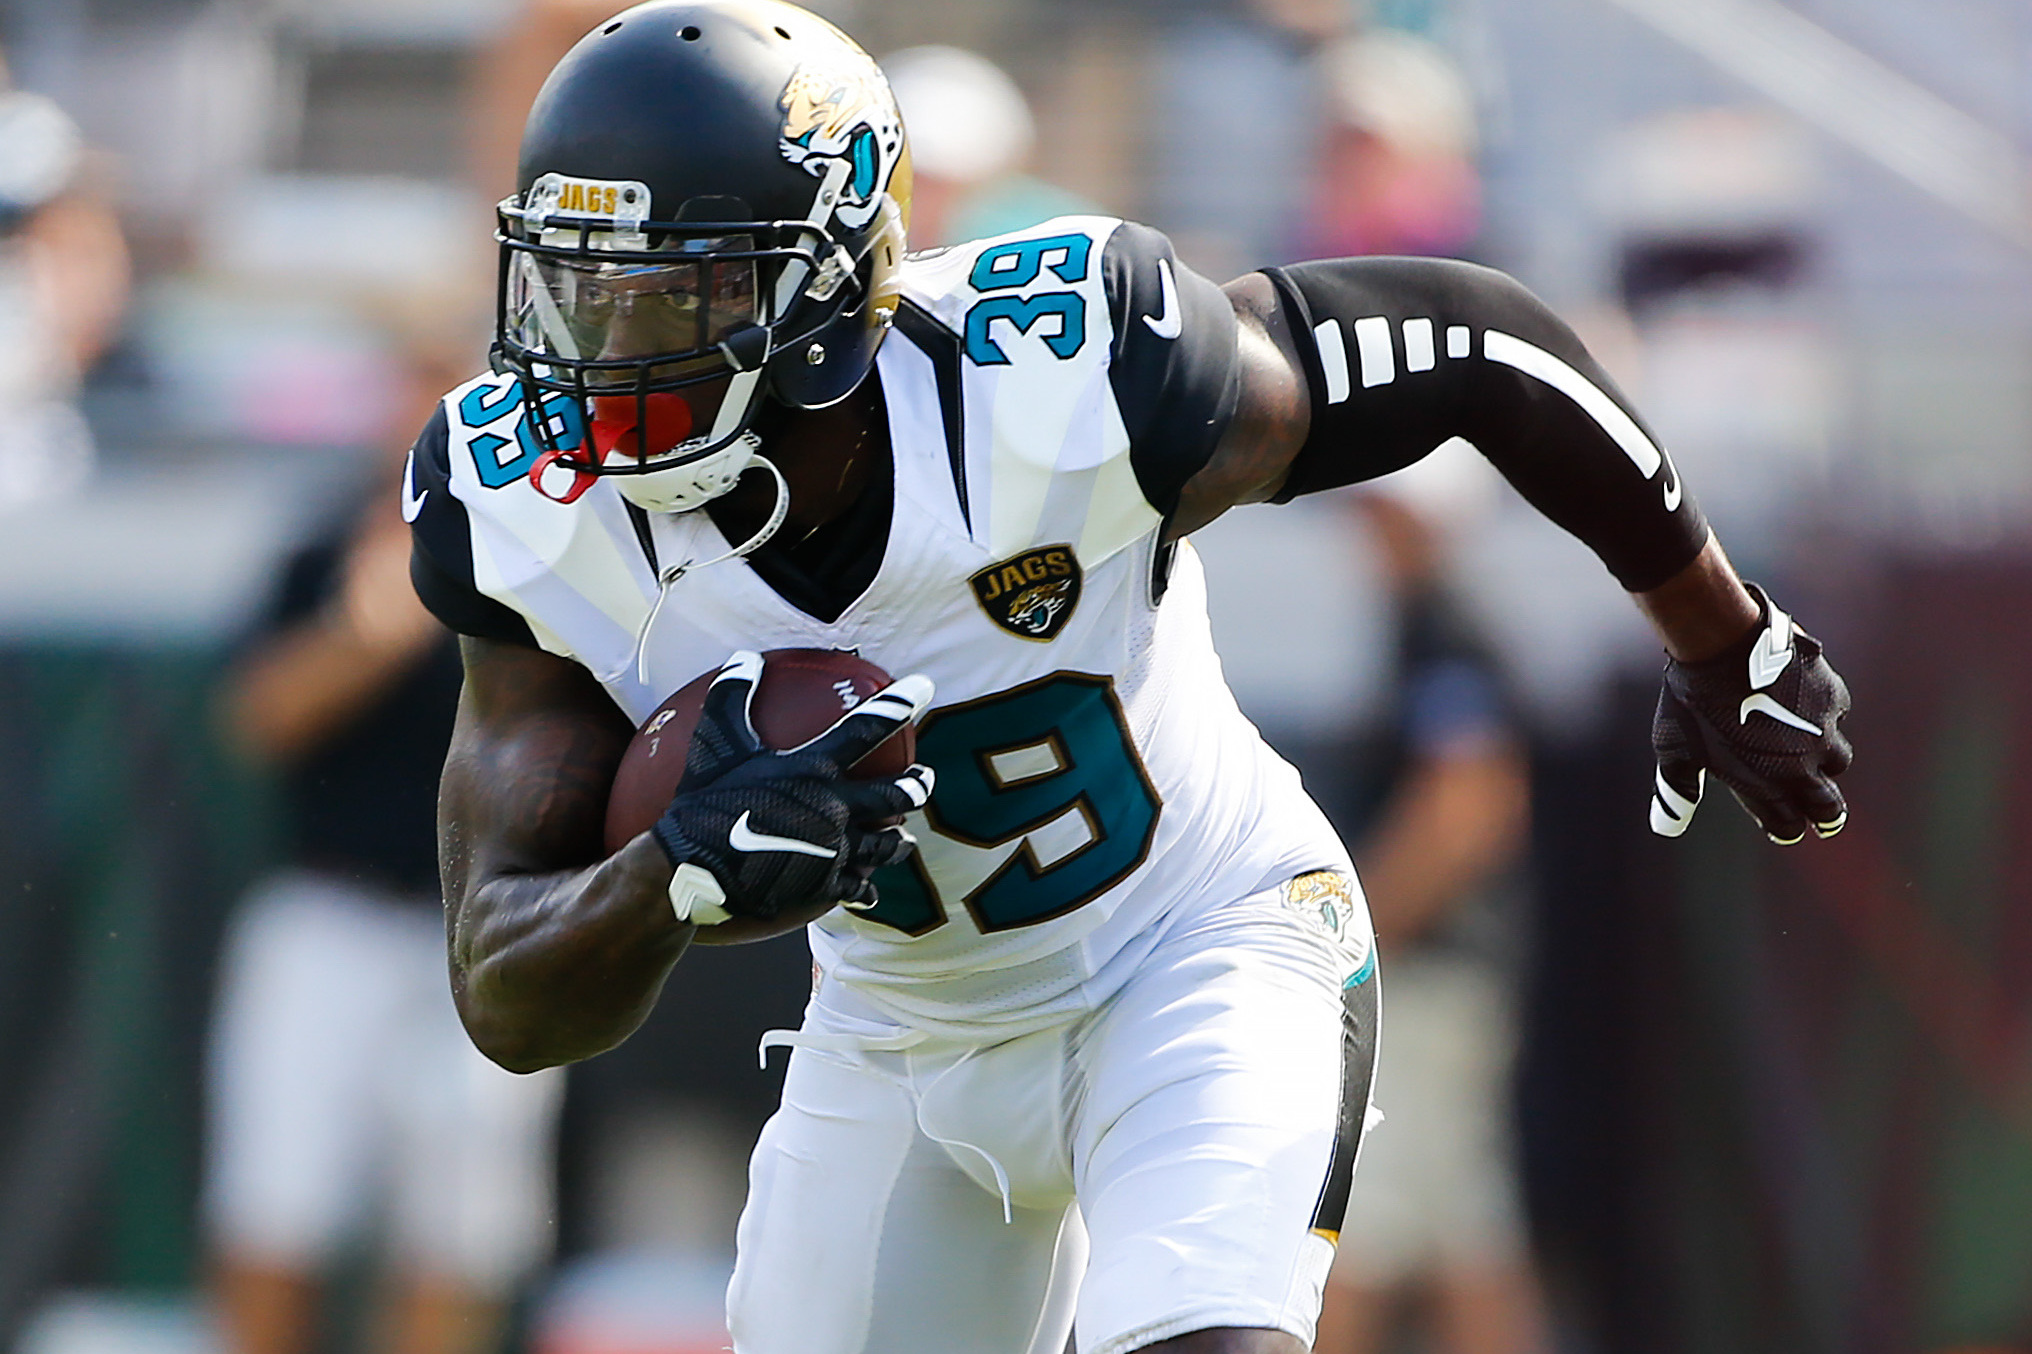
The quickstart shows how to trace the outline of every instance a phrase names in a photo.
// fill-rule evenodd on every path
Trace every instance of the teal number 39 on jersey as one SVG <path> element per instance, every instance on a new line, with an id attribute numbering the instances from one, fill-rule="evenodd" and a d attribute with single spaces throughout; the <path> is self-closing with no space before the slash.
<path id="1" fill-rule="evenodd" d="M 500 489 L 525 477 L 546 450 L 518 383 L 476 385 L 461 398 L 456 408 L 462 425 L 469 430 L 488 428 L 515 414 L 513 440 L 497 431 L 471 431 L 467 442 L 479 483 L 490 489 Z M 583 417 L 577 401 L 560 391 L 543 394 L 540 403 L 553 440 L 565 448 L 578 447 L 584 435 Z"/>
<path id="2" fill-rule="evenodd" d="M 938 784 L 926 818 L 938 834 L 976 847 L 995 848 L 1023 838 L 1001 866 L 961 900 L 946 900 L 915 861 L 876 872 L 880 903 L 861 916 L 915 936 L 944 925 L 949 901 L 962 902 L 984 933 L 1036 924 L 1077 909 L 1119 882 L 1145 860 L 1155 833 L 1161 804 L 1131 740 L 1125 718 L 1107 678 L 1077 673 L 1059 673 L 982 699 L 931 713 L 917 733 L 917 756 L 936 770 Z M 1041 857 L 1031 834 L 1051 837 L 1059 848 Z"/>
<path id="3" fill-rule="evenodd" d="M 994 334 L 996 322 L 1003 322 L 1021 336 L 1036 333 L 1054 356 L 1067 360 L 1078 353 L 1086 341 L 1086 300 L 1077 290 L 1060 290 L 1024 296 L 1008 294 L 986 296 L 967 310 L 964 325 L 964 349 L 971 362 L 986 366 L 1010 364 L 1011 359 Z M 1045 270 L 1064 283 L 1078 283 L 1088 276 L 1093 241 L 1084 234 L 1067 234 L 1005 242 L 982 250 L 969 274 L 969 283 L 977 292 L 1013 292 L 1029 285 Z"/>

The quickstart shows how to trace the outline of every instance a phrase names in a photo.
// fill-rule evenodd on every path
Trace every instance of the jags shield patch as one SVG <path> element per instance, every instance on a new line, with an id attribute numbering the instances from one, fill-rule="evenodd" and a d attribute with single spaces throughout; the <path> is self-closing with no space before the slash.
<path id="1" fill-rule="evenodd" d="M 970 583 L 981 606 L 996 624 L 1020 638 L 1044 642 L 1054 639 L 1069 621 L 1081 594 L 1082 572 L 1071 544 L 1041 546 L 984 568 L 971 576 Z"/>

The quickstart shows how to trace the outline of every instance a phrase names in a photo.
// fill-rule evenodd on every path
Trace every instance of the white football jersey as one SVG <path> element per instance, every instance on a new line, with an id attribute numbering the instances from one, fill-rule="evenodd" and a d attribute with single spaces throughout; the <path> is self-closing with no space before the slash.
<path id="1" fill-rule="evenodd" d="M 743 559 L 702 567 L 659 590 L 659 571 L 723 555 L 729 544 L 706 511 L 653 517 L 629 506 L 603 478 L 570 505 L 537 494 L 527 476 L 541 450 L 514 377 L 483 376 L 451 392 L 418 446 L 404 500 L 417 535 L 418 590 L 455 629 L 531 642 L 585 665 L 638 724 L 670 693 L 741 649 L 812 647 L 852 650 L 891 673 L 929 675 L 938 697 L 918 728 L 918 755 L 938 772 L 933 800 L 910 824 L 920 844 L 915 860 L 877 874 L 882 901 L 870 912 L 832 911 L 809 930 L 824 969 L 901 1023 L 963 1038 L 1010 1038 L 1099 1003 L 1187 906 L 1235 899 L 1310 869 L 1349 869 L 1345 851 L 1290 767 L 1267 748 L 1229 695 L 1211 644 L 1200 567 L 1189 546 L 1162 547 L 1163 516 L 1224 427 L 1235 397 L 1233 312 L 1216 288 L 1178 267 L 1162 235 L 1112 218 L 1073 217 L 908 261 L 898 324 L 876 359 L 895 467 L 887 549 L 869 587 L 830 622 L 797 609 Z M 549 413 L 563 436 L 577 436 L 577 414 L 559 399 Z"/>

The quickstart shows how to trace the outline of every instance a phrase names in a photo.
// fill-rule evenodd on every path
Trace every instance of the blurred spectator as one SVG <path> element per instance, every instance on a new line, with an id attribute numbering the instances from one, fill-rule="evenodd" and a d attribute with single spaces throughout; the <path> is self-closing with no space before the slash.
<path id="1" fill-rule="evenodd" d="M 1323 17 L 1319 5 L 1297 4 L 1294 14 L 1260 13 L 1218 0 L 1202 0 L 1165 13 L 1165 22 L 1153 33 L 1146 161 L 1150 178 L 1149 223 L 1169 233 L 1186 264 L 1221 281 L 1253 268 L 1295 259 L 1293 225 L 1304 218 L 1313 151 L 1314 93 L 1307 52 L 1320 35 L 1309 26 Z"/>
<path id="2" fill-rule="evenodd" d="M 24 83 L 55 97 L 82 123 L 91 144 L 105 147 L 119 165 L 117 193 L 121 219 L 143 272 L 151 274 L 178 266 L 187 254 L 195 222 L 221 188 L 286 159 L 304 91 L 291 55 L 284 50 L 279 22 L 284 11 L 299 7 L 274 0 L 151 0 L 147 3 L 31 3 L 6 6 L 20 22 L 6 26 L 16 39 L 17 66 Z"/>
<path id="3" fill-rule="evenodd" d="M 221 702 L 230 735 L 246 753 L 277 770 L 291 836 L 288 866 L 253 889 L 229 930 L 213 1041 L 208 1212 L 218 1307 L 230 1354 L 294 1354 L 320 1346 L 320 1285 L 341 1250 L 364 1232 L 384 1244 L 389 1272 L 372 1345 L 403 1354 L 465 1354 L 494 1346 L 505 1300 L 548 1248 L 552 1135 L 561 1074 L 516 1077 L 489 1063 L 469 1044 L 449 994 L 434 838 L 435 792 L 462 678 L 456 644 L 416 601 L 408 579 L 409 546 L 391 463 L 374 478 L 366 506 L 289 562 L 269 624 L 231 674 Z M 405 439 L 424 419 L 437 392 L 461 376 L 446 362 L 418 361 L 400 424 Z"/>
<path id="4" fill-rule="evenodd" d="M 73 491 L 89 477 L 95 456 L 92 434 L 73 403 L 82 377 L 110 341 L 125 304 L 129 261 L 119 226 L 92 179 L 83 139 L 73 121 L 47 98 L 9 88 L 4 60 L 0 60 L 0 409 L 0 511 Z"/>
<path id="5" fill-rule="evenodd" d="M 1338 257 L 1371 254 L 1457 255 L 1473 241 L 1479 229 L 1479 192 L 1473 159 L 1477 141 L 1472 93 L 1460 70 L 1440 47 L 1425 38 L 1394 30 L 1377 29 L 1327 45 L 1317 60 L 1325 98 L 1325 125 L 1319 143 L 1315 188 L 1297 252 L 1306 257 Z"/>
<path id="6" fill-rule="evenodd" d="M 1375 1099 L 1389 1117 L 1365 1141 L 1316 1344 L 1320 1354 L 1370 1354 L 1396 1346 L 1405 1301 L 1415 1298 L 1438 1354 L 1525 1354 L 1545 1348 L 1538 1297 L 1526 1249 L 1510 1134 L 1510 1076 L 1515 1028 L 1507 972 L 1515 958 L 1503 897 L 1523 846 L 1528 810 L 1527 766 L 1499 672 L 1443 578 L 1444 519 L 1481 485 L 1432 482 L 1484 469 L 1477 460 L 1441 456 L 1354 498 L 1377 539 L 1393 613 L 1393 670 L 1369 735 L 1355 742 L 1354 847 L 1377 931 L 1389 997 Z"/>
<path id="7" fill-rule="evenodd" d="M 1615 263 L 1620 301 L 1629 315 L 1636 359 L 1629 385 L 1684 472 L 1702 488 L 1702 508 L 1727 538 L 1733 560 L 1756 577 L 1784 564 L 1782 543 L 1827 489 L 1842 361 L 1824 320 L 1823 243 L 1813 224 L 1822 194 L 1820 166 L 1805 133 L 1770 114 L 1745 107 L 1673 109 L 1625 127 L 1607 147 L 1597 170 L 1597 193 L 1618 234 Z"/>
<path id="8" fill-rule="evenodd" d="M 1033 117 L 1021 92 L 1003 69 L 976 53 L 949 46 L 928 45 L 898 51 L 881 62 L 900 104 L 908 130 L 914 180 L 909 237 L 911 248 L 936 247 L 1023 229 L 1055 216 L 1095 211 L 1094 204 L 1023 171 L 1034 141 Z"/>

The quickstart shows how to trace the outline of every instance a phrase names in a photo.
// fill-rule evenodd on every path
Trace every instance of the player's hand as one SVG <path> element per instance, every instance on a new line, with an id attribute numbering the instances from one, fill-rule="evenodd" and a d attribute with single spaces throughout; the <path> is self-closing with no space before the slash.
<path id="1" fill-rule="evenodd" d="M 760 654 L 744 651 L 733 655 L 709 688 L 673 802 L 650 831 L 677 868 L 670 891 L 680 915 L 704 925 L 739 917 L 767 921 L 794 910 L 839 903 L 862 909 L 877 901 L 870 871 L 906 859 L 916 842 L 896 821 L 929 799 L 934 773 L 921 763 L 894 780 L 849 780 L 846 769 L 928 707 L 935 691 L 929 679 L 917 674 L 902 678 L 858 703 L 823 733 L 797 748 L 780 752 L 764 748 L 753 727 L 749 707 L 764 664 Z"/>
<path id="2" fill-rule="evenodd" d="M 1802 840 L 1809 825 L 1821 837 L 1833 836 L 1845 825 L 1848 808 L 1833 780 L 1849 768 L 1853 751 L 1837 725 L 1851 704 L 1846 684 L 1824 659 L 1821 646 L 1753 584 L 1747 586 L 1761 607 L 1760 621 L 1749 637 L 1718 657 L 1692 664 L 1668 659 L 1652 733 L 1658 766 L 1650 812 L 1652 830 L 1673 838 L 1684 832 L 1699 802 L 1709 770 L 1725 784 L 1773 841 L 1786 846 Z"/>

